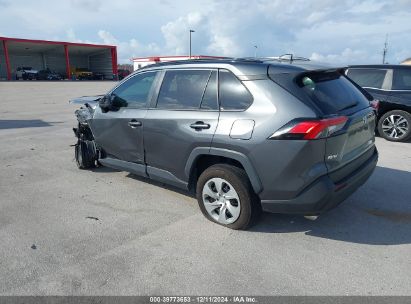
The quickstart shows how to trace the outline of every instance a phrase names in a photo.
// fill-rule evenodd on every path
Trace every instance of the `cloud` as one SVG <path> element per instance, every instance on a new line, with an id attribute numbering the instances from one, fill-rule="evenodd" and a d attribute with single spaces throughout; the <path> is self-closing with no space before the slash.
<path id="1" fill-rule="evenodd" d="M 70 3 L 72 7 L 76 9 L 80 9 L 84 10 L 88 12 L 93 11 L 100 11 L 100 10 L 102 6 L 102 2 L 98 0 L 70 0 Z"/>
<path id="2" fill-rule="evenodd" d="M 386 33 L 389 39 L 388 61 L 394 64 L 411 55 L 411 10 L 411 0 L 397 0 L 393 6 L 388 0 L 367 0 L 363 1 L 345 0 L 338 1 L 330 0 L 307 1 L 303 0 L 258 0 L 251 2 L 247 0 L 226 1 L 220 0 L 200 0 L 194 1 L 172 0 L 161 0 L 141 1 L 137 7 L 134 0 L 103 1 L 93 0 L 76 0 L 64 1 L 56 5 L 50 0 L 22 1 L 0 0 L 0 27 L 4 35 L 25 38 L 51 39 L 61 37 L 73 41 L 102 43 L 118 45 L 119 60 L 127 63 L 132 56 L 175 55 L 188 54 L 189 44 L 189 29 L 196 30 L 192 35 L 192 54 L 234 56 L 253 56 L 257 44 L 259 56 L 273 56 L 291 52 L 297 55 L 338 63 L 377 63 L 381 61 L 381 54 Z"/>
<path id="3" fill-rule="evenodd" d="M 309 58 L 311 60 L 329 63 L 340 65 L 345 65 L 368 60 L 368 53 L 364 50 L 353 50 L 349 48 L 346 48 L 341 52 L 337 54 L 323 54 L 315 52 L 313 52 Z"/>
<path id="4" fill-rule="evenodd" d="M 189 44 L 189 29 L 196 29 L 196 33 L 192 34 L 193 39 L 199 34 L 204 27 L 202 24 L 207 22 L 202 14 L 197 12 L 191 12 L 186 16 L 177 18 L 176 20 L 169 22 L 161 27 L 161 31 L 163 35 L 165 42 L 165 48 L 170 55 L 177 55 L 188 54 Z"/>
<path id="5" fill-rule="evenodd" d="M 105 30 L 99 30 L 98 35 L 104 44 L 112 45 L 116 45 L 118 50 L 118 57 L 120 62 L 127 63 L 132 57 L 143 56 L 150 56 L 159 54 L 160 48 L 154 43 L 150 43 L 145 45 L 139 42 L 137 39 L 133 38 L 128 41 L 120 41 L 116 38 L 109 32 Z"/>

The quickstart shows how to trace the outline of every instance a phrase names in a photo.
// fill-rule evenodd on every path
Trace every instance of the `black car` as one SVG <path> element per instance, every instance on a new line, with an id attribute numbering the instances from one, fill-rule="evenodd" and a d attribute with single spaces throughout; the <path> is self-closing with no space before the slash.
<path id="1" fill-rule="evenodd" d="M 379 101 L 378 120 L 377 127 L 379 135 L 390 141 L 406 141 L 411 139 L 411 66 L 401 65 L 355 65 L 348 68 L 346 72 L 347 76 L 353 80 Z"/>
<path id="2" fill-rule="evenodd" d="M 93 72 L 93 74 L 92 79 L 95 80 L 104 80 L 104 76 L 105 77 L 103 73 L 97 72 Z"/>
<path id="3" fill-rule="evenodd" d="M 62 78 L 62 76 L 58 73 L 54 72 L 49 69 L 45 69 L 38 72 L 37 80 L 61 80 Z"/>

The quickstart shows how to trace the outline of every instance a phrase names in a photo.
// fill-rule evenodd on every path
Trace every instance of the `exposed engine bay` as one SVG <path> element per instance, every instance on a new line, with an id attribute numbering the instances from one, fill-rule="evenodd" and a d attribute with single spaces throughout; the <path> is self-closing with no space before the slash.
<path id="1" fill-rule="evenodd" d="M 89 121 L 92 119 L 94 111 L 101 96 L 92 96 L 90 97 L 83 97 L 72 100 L 70 100 L 70 104 L 82 104 L 83 106 L 76 110 L 75 113 L 78 122 L 76 128 L 73 128 L 73 132 L 77 138 L 77 143 L 73 146 L 75 146 L 75 157 L 77 165 L 80 169 L 92 168 L 96 166 L 99 156 L 99 152 L 96 146 L 92 132 L 89 125 Z"/>

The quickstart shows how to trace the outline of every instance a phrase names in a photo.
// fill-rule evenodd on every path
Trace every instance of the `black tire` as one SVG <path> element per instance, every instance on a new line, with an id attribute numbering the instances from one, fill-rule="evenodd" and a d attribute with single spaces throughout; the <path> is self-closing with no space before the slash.
<path id="1" fill-rule="evenodd" d="M 94 168 L 96 165 L 96 153 L 94 144 L 92 141 L 84 140 L 79 140 L 77 144 L 75 146 L 75 156 L 77 167 L 80 169 L 87 169 Z"/>
<path id="2" fill-rule="evenodd" d="M 206 169 L 200 176 L 197 182 L 196 193 L 199 206 L 204 216 L 211 221 L 231 229 L 240 230 L 247 229 L 257 219 L 261 212 L 261 206 L 258 198 L 253 190 L 247 175 L 245 171 L 237 167 L 225 164 L 216 164 Z M 204 204 L 203 195 L 203 189 L 206 183 L 214 178 L 218 178 L 223 179 L 233 186 L 234 189 L 239 198 L 241 204 L 240 213 L 237 219 L 233 223 L 223 224 L 214 219 L 208 212 Z"/>
<path id="3" fill-rule="evenodd" d="M 411 137 L 411 114 L 405 111 L 399 110 L 394 110 L 386 113 L 379 119 L 378 124 L 378 131 L 379 135 L 389 141 L 398 142 L 408 141 Z M 393 136 L 390 135 L 392 129 L 387 129 L 391 126 L 390 121 L 390 116 L 398 120 L 396 121 L 403 121 L 402 124 L 398 124 L 397 127 L 399 126 L 402 130 L 406 129 L 407 131 L 399 136 L 395 131 Z M 399 120 L 401 116 L 404 120 Z"/>

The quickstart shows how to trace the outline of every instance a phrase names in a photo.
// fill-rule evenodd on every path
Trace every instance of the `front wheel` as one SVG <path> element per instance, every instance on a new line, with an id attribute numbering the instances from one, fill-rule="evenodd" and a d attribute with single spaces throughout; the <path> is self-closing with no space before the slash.
<path id="1" fill-rule="evenodd" d="M 394 141 L 399 142 L 408 140 L 411 136 L 411 114 L 407 112 L 400 110 L 394 110 L 386 113 L 379 119 L 378 124 L 378 131 L 381 136 L 386 139 L 390 141 Z"/>
<path id="2" fill-rule="evenodd" d="M 87 169 L 94 168 L 96 163 L 96 150 L 93 141 L 83 140 L 79 140 L 77 144 L 75 146 L 75 156 L 77 167 L 80 169 Z"/>
<path id="3" fill-rule="evenodd" d="M 205 170 L 198 179 L 196 192 L 199 206 L 205 217 L 211 221 L 232 229 L 247 229 L 260 212 L 258 200 L 252 188 L 245 171 L 237 167 L 224 164 L 218 164 L 210 167 Z"/>

